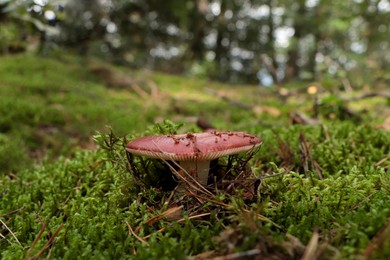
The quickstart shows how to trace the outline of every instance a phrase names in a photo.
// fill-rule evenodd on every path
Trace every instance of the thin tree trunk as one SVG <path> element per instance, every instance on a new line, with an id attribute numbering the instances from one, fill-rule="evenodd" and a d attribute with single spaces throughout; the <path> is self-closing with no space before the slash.
<path id="1" fill-rule="evenodd" d="M 273 19 L 274 19 L 273 14 L 273 4 L 272 6 L 273 1 L 272 0 L 268 0 L 267 3 L 268 6 L 270 11 L 269 14 L 268 18 L 267 23 L 269 29 L 268 34 L 268 41 L 266 44 L 266 53 L 270 60 L 270 64 L 266 64 L 269 71 L 269 66 L 273 69 L 269 72 L 273 79 L 274 84 L 279 85 L 280 81 L 277 74 L 277 70 L 278 66 L 276 60 L 275 40 L 274 35 L 274 29 L 275 27 Z"/>
<path id="2" fill-rule="evenodd" d="M 298 77 L 300 70 L 300 68 L 298 64 L 299 54 L 299 44 L 301 39 L 304 35 L 304 25 L 302 20 L 298 18 L 299 19 L 295 19 L 294 30 L 294 35 L 291 41 L 293 45 L 288 52 L 288 58 L 285 71 L 285 76 L 283 82 L 288 82 Z M 298 16 L 303 18 L 306 14 L 305 4 L 304 1 L 299 1 Z"/>
<path id="3" fill-rule="evenodd" d="M 203 41 L 206 34 L 205 30 L 207 27 L 207 22 L 205 19 L 205 15 L 207 11 L 208 0 L 197 0 L 197 4 L 194 7 L 194 15 L 190 27 L 190 31 L 194 34 L 189 44 L 190 55 L 191 55 L 190 59 L 198 60 L 202 60 L 204 55 L 204 46 Z"/>

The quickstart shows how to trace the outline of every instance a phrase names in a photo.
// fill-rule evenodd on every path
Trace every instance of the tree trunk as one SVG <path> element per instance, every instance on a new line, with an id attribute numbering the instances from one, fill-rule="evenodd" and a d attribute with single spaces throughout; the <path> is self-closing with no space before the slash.
<path id="1" fill-rule="evenodd" d="M 194 15 L 190 26 L 189 31 L 193 33 L 193 37 L 189 43 L 190 56 L 191 55 L 190 59 L 199 60 L 203 60 L 204 56 L 204 46 L 203 41 L 206 34 L 207 22 L 205 19 L 205 14 L 207 11 L 208 0 L 197 0 L 197 4 L 194 7 Z"/>
<path id="2" fill-rule="evenodd" d="M 268 68 L 269 72 L 273 79 L 274 84 L 279 85 L 280 81 L 278 76 L 277 75 L 277 71 L 278 65 L 276 61 L 276 57 L 275 52 L 276 54 L 275 45 L 274 28 L 275 28 L 273 20 L 274 18 L 272 13 L 273 9 L 272 0 L 268 0 L 267 2 L 270 12 L 268 17 L 267 24 L 269 28 L 268 35 L 268 40 L 265 47 L 266 51 L 266 54 L 270 60 L 270 64 L 267 65 L 267 67 L 271 67 L 272 68 Z"/>
<path id="3" fill-rule="evenodd" d="M 287 54 L 288 57 L 286 66 L 284 79 L 283 82 L 288 82 L 294 79 L 298 78 L 300 70 L 298 63 L 299 55 L 299 44 L 301 39 L 304 35 L 304 26 L 305 20 L 302 18 L 306 16 L 305 1 L 299 1 L 299 5 L 294 25 L 294 35 L 290 42 L 293 43 L 289 50 Z"/>

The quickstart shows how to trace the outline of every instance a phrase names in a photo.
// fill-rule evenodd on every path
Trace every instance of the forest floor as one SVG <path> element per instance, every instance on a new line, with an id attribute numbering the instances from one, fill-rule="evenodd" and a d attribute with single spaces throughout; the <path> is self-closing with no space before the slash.
<path id="1" fill-rule="evenodd" d="M 223 84 L 193 77 L 182 77 L 142 70 L 131 70 L 106 64 L 96 59 L 85 60 L 61 53 L 41 58 L 30 54 L 0 57 L 0 255 L 2 259 L 35 259 L 41 257 L 75 259 L 119 259 L 133 257 L 140 259 L 207 259 L 220 256 L 224 259 L 357 259 L 390 259 L 390 96 L 384 90 L 372 88 L 346 91 L 341 87 L 325 89 L 314 83 L 296 83 L 285 86 L 281 89 Z M 178 195 L 169 167 L 161 161 L 127 156 L 124 147 L 129 140 L 146 135 L 157 134 L 201 132 L 208 123 L 220 131 L 243 131 L 260 136 L 264 140 L 261 148 L 252 155 L 233 156 L 219 159 L 214 181 L 210 180 L 206 191 L 188 191 Z"/>

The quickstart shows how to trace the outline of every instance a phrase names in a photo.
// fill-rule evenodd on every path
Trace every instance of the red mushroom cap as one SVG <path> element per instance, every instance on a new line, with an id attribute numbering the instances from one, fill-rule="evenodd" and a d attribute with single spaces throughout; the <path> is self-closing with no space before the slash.
<path id="1" fill-rule="evenodd" d="M 134 140 L 126 145 L 126 150 L 132 154 L 168 160 L 182 161 L 197 160 L 212 160 L 224 156 L 236 154 L 250 150 L 261 145 L 262 141 L 259 137 L 243 132 L 213 132 L 181 134 L 177 135 L 153 136 L 147 136 Z"/>

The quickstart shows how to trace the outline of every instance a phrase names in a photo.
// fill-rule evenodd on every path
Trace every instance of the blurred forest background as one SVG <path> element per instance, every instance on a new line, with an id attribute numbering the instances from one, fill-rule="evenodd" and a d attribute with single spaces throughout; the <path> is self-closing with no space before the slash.
<path id="1" fill-rule="evenodd" d="M 250 258 L 269 259 L 390 259 L 390 59 L 390 0 L 38 0 L 0 0 L 0 259 L 179 259 L 220 257 L 224 259 Z M 246 132 L 260 136 L 265 141 L 259 152 L 251 155 L 225 158 L 212 165 L 210 184 L 203 188 L 177 194 L 170 167 L 157 160 L 148 160 L 126 154 L 124 147 L 128 141 L 140 136 L 196 132 L 211 128 Z"/>
<path id="2" fill-rule="evenodd" d="M 277 0 L 80 0 L 0 0 L 0 53 L 5 54 L 33 50 L 43 55 L 55 50 L 64 49 L 85 56 L 97 56 L 114 63 L 136 68 L 146 68 L 172 73 L 190 75 L 233 83 L 259 84 L 265 86 L 300 81 L 317 82 L 326 89 L 360 89 L 376 87 L 384 88 L 390 81 L 389 65 L 390 61 L 389 43 L 390 33 L 390 2 L 386 0 L 299 0 L 295 1 Z"/>

